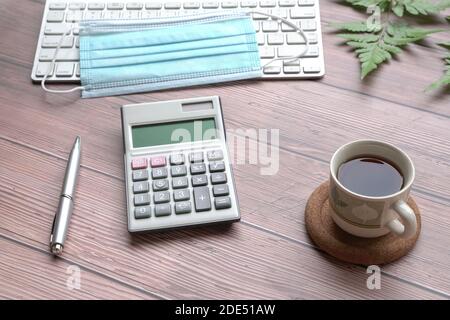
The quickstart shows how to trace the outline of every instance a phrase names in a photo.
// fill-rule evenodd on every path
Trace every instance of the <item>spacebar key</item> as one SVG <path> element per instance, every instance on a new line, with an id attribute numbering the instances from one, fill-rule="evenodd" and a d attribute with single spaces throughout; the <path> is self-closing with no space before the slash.
<path id="1" fill-rule="evenodd" d="M 197 212 L 203 211 L 207 211 L 211 210 L 211 202 L 210 198 L 209 189 L 208 187 L 199 187 L 193 189 L 195 208 Z"/>

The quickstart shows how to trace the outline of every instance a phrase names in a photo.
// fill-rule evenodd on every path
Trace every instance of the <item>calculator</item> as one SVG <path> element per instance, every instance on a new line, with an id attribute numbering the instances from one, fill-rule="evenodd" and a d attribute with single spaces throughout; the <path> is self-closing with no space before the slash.
<path id="1" fill-rule="evenodd" d="M 123 135 L 128 227 L 129 232 L 144 232 L 215 223 L 240 221 L 240 214 L 228 148 L 226 141 L 226 136 L 219 96 L 126 105 L 122 106 L 121 112 Z"/>

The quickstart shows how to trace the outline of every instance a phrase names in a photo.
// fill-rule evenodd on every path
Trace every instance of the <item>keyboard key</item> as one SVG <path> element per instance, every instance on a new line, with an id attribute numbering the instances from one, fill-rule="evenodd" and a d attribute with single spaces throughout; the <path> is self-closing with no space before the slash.
<path id="1" fill-rule="evenodd" d="M 287 19 L 288 17 L 288 10 L 283 8 L 276 8 L 271 10 L 271 14 L 276 16 L 279 17 Z"/>
<path id="2" fill-rule="evenodd" d="M 276 21 L 271 20 L 269 21 L 263 21 L 262 24 L 262 30 L 265 32 L 277 32 L 279 28 L 279 23 Z"/>
<path id="3" fill-rule="evenodd" d="M 220 172 L 222 173 L 211 173 L 211 183 L 214 184 L 219 184 L 226 183 L 227 181 L 227 177 L 226 173 Z"/>
<path id="4" fill-rule="evenodd" d="M 185 160 L 185 158 L 184 154 L 173 154 L 171 155 L 170 156 L 170 164 L 173 165 L 177 165 L 184 164 Z"/>
<path id="5" fill-rule="evenodd" d="M 274 0 L 260 0 L 260 7 L 275 7 L 276 5 L 276 1 Z"/>
<path id="6" fill-rule="evenodd" d="M 188 178 L 186 177 L 177 177 L 172 179 L 172 185 L 173 189 L 187 188 L 188 186 Z"/>
<path id="7" fill-rule="evenodd" d="M 135 181 L 141 181 L 148 180 L 149 175 L 148 174 L 148 170 L 136 170 L 132 172 L 132 180 Z"/>
<path id="8" fill-rule="evenodd" d="M 317 33 L 313 32 L 310 32 L 306 33 L 306 35 L 308 39 L 309 44 L 316 44 L 318 41 L 318 37 Z"/>
<path id="9" fill-rule="evenodd" d="M 135 195 L 134 198 L 134 205 L 137 206 L 149 205 L 150 203 L 150 195 L 148 194 L 141 194 L 139 195 Z"/>
<path id="10" fill-rule="evenodd" d="M 64 34 L 70 30 L 70 26 L 69 26 L 65 24 L 52 23 L 50 24 L 46 24 L 44 31 L 44 34 L 47 35 L 60 35 Z"/>
<path id="11" fill-rule="evenodd" d="M 153 191 L 159 191 L 168 190 L 169 188 L 169 184 L 168 180 L 164 179 L 165 180 L 159 180 L 153 181 Z"/>
<path id="12" fill-rule="evenodd" d="M 209 171 L 212 172 L 221 172 L 225 171 L 225 165 L 223 161 L 217 161 L 209 163 Z"/>
<path id="13" fill-rule="evenodd" d="M 222 184 L 218 185 L 214 185 L 213 188 L 213 194 L 215 197 L 220 196 L 224 196 L 229 195 L 229 189 L 227 184 Z"/>
<path id="14" fill-rule="evenodd" d="M 157 2 L 149 2 L 151 3 L 146 3 L 145 7 L 146 9 L 157 10 L 162 8 L 162 4 Z"/>
<path id="15" fill-rule="evenodd" d="M 284 32 L 291 32 L 296 31 L 296 29 L 285 23 L 281 23 L 281 30 Z"/>
<path id="16" fill-rule="evenodd" d="M 103 10 L 105 8 L 105 4 L 103 3 L 89 3 L 88 6 L 88 10 Z"/>
<path id="17" fill-rule="evenodd" d="M 167 2 L 169 3 L 165 3 L 164 6 L 165 9 L 180 9 L 181 7 L 181 3 L 177 2 Z"/>
<path id="18" fill-rule="evenodd" d="M 207 185 L 208 183 L 207 176 L 205 175 L 199 175 L 197 176 L 193 176 L 192 179 L 192 186 L 194 187 Z"/>
<path id="19" fill-rule="evenodd" d="M 189 201 L 185 201 L 183 202 L 179 202 L 175 204 L 175 213 L 178 214 L 183 214 L 190 213 L 192 210 L 191 202 Z"/>
<path id="20" fill-rule="evenodd" d="M 218 197 L 214 199 L 215 208 L 218 210 L 222 209 L 226 209 L 231 207 L 231 198 L 229 197 Z"/>
<path id="21" fill-rule="evenodd" d="M 196 9 L 200 8 L 200 2 L 187 2 L 185 3 L 184 4 L 184 8 L 187 9 Z"/>
<path id="22" fill-rule="evenodd" d="M 66 22 L 79 22 L 83 17 L 83 13 L 85 12 L 78 10 L 71 10 L 67 12 L 66 17 Z"/>
<path id="23" fill-rule="evenodd" d="M 56 48 L 61 40 L 61 36 L 44 36 L 42 43 L 42 48 Z M 61 44 L 61 48 L 71 48 L 73 45 L 74 41 L 74 37 L 72 36 L 64 36 L 63 40 Z"/>
<path id="24" fill-rule="evenodd" d="M 211 161 L 222 160 L 224 156 L 222 150 L 212 150 L 207 152 L 207 157 L 208 161 Z"/>
<path id="25" fill-rule="evenodd" d="M 275 56 L 275 48 L 271 47 L 264 46 L 264 47 L 259 48 L 259 53 L 261 58 L 274 58 Z"/>
<path id="26" fill-rule="evenodd" d="M 195 163 L 190 166 L 190 171 L 192 175 L 198 174 L 202 174 L 206 172 L 206 165 L 203 163 Z"/>
<path id="27" fill-rule="evenodd" d="M 84 20 L 95 20 L 102 19 L 103 15 L 103 13 L 104 12 L 96 10 L 98 11 L 89 11 L 85 12 L 84 16 Z"/>
<path id="28" fill-rule="evenodd" d="M 122 15 L 122 11 L 118 9 L 116 10 L 109 10 L 105 12 L 104 13 L 103 17 L 106 19 L 121 19 Z"/>
<path id="29" fill-rule="evenodd" d="M 76 63 L 76 76 L 79 77 L 80 77 L 80 64 L 78 63 Z"/>
<path id="30" fill-rule="evenodd" d="M 121 18 L 126 20 L 127 19 L 140 19 L 141 12 L 136 10 L 127 10 L 122 12 Z"/>
<path id="31" fill-rule="evenodd" d="M 279 0 L 279 3 L 280 7 L 290 7 L 295 6 L 296 2 L 296 0 Z"/>
<path id="32" fill-rule="evenodd" d="M 61 62 L 60 64 L 59 62 L 56 68 L 56 76 L 59 77 L 70 77 L 73 75 L 74 69 L 74 63 L 70 62 Z"/>
<path id="33" fill-rule="evenodd" d="M 314 45 L 310 46 L 309 46 L 306 55 L 305 53 L 305 57 L 318 57 L 319 55 L 319 47 Z"/>
<path id="34" fill-rule="evenodd" d="M 254 12 L 256 13 L 252 13 L 252 18 L 255 20 L 267 20 L 268 18 L 268 16 L 263 14 L 258 13 Z"/>
<path id="35" fill-rule="evenodd" d="M 142 182 L 137 182 L 133 183 L 133 193 L 137 194 L 140 193 L 145 193 L 149 192 L 149 183 L 146 181 Z"/>
<path id="36" fill-rule="evenodd" d="M 222 4 L 222 8 L 237 8 L 238 4 L 237 1 L 223 1 Z"/>
<path id="37" fill-rule="evenodd" d="M 60 2 L 53 2 L 55 3 L 50 3 L 49 5 L 49 9 L 52 10 L 65 10 L 66 8 L 66 3 Z"/>
<path id="38" fill-rule="evenodd" d="M 178 201 L 189 200 L 190 198 L 190 193 L 188 189 L 185 189 L 181 190 L 174 190 L 173 194 L 174 198 L 174 201 Z"/>
<path id="39" fill-rule="evenodd" d="M 57 54 L 56 61 L 75 61 L 79 60 L 79 52 L 78 50 L 66 49 L 60 49 Z M 52 61 L 55 55 L 56 50 L 54 49 L 41 49 L 40 52 L 39 61 Z"/>
<path id="40" fill-rule="evenodd" d="M 255 0 L 244 0 L 240 2 L 241 7 L 246 8 L 253 8 L 257 7 L 258 2 Z"/>
<path id="41" fill-rule="evenodd" d="M 284 44 L 284 34 L 282 33 L 273 33 L 267 35 L 267 41 L 269 45 L 279 45 Z"/>
<path id="42" fill-rule="evenodd" d="M 47 22 L 63 22 L 65 13 L 64 11 L 49 11 L 47 15 Z"/>
<path id="43" fill-rule="evenodd" d="M 211 205 L 209 189 L 208 187 L 200 187 L 198 188 L 194 188 L 193 191 L 195 210 L 198 212 L 211 210 Z"/>
<path id="44" fill-rule="evenodd" d="M 315 12 L 314 8 L 295 8 L 290 10 L 290 16 L 292 19 L 307 18 L 314 18 L 315 16 Z"/>
<path id="45" fill-rule="evenodd" d="M 167 168 L 163 167 L 164 168 L 160 168 L 152 169 L 152 178 L 154 179 L 158 179 L 165 178 L 169 175 L 168 174 Z"/>
<path id="46" fill-rule="evenodd" d="M 151 214 L 151 207 L 149 206 L 139 206 L 141 207 L 136 207 L 134 210 L 135 219 L 141 219 L 150 218 Z"/>
<path id="47" fill-rule="evenodd" d="M 156 156 L 151 158 L 151 168 L 158 167 L 166 166 L 166 157 L 164 156 Z"/>
<path id="48" fill-rule="evenodd" d="M 198 162 L 202 162 L 204 161 L 204 157 L 203 152 L 194 152 L 189 154 L 189 160 L 191 163 Z"/>
<path id="49" fill-rule="evenodd" d="M 255 32 L 259 32 L 260 30 L 260 22 L 258 21 L 253 21 L 253 25 L 255 30 Z"/>
<path id="50" fill-rule="evenodd" d="M 128 2 L 126 8 L 129 10 L 141 10 L 143 7 L 143 3 L 135 2 L 130 2 L 129 4 Z"/>
<path id="51" fill-rule="evenodd" d="M 51 63 L 47 62 L 41 62 L 39 63 L 38 63 L 36 71 L 36 76 L 41 77 L 45 76 L 46 72 L 47 73 L 51 66 Z M 49 74 L 49 76 L 52 76 L 54 71 L 54 69 L 53 67 Z"/>
<path id="52" fill-rule="evenodd" d="M 288 33 L 286 36 L 287 44 L 305 44 L 305 41 L 302 35 L 298 33 Z"/>
<path id="53" fill-rule="evenodd" d="M 310 66 L 304 66 L 303 68 L 303 72 L 308 74 L 313 73 L 319 73 L 321 70 L 320 66 L 312 65 Z"/>
<path id="54" fill-rule="evenodd" d="M 299 0 L 298 2 L 299 6 L 313 6 L 315 4 L 315 0 Z"/>
<path id="55" fill-rule="evenodd" d="M 69 9 L 74 10 L 84 10 L 86 6 L 86 4 L 84 3 L 78 2 L 80 3 L 70 3 L 69 5 Z"/>
<path id="56" fill-rule="evenodd" d="M 304 47 L 305 46 L 293 46 L 279 47 L 278 50 L 278 56 L 281 57 L 289 57 L 296 56 L 299 54 L 300 54 Z"/>
<path id="57" fill-rule="evenodd" d="M 140 169 L 146 169 L 148 167 L 148 163 L 147 158 L 136 158 L 132 160 L 131 165 L 133 170 Z"/>
<path id="58" fill-rule="evenodd" d="M 154 211 L 155 217 L 159 217 L 171 215 L 172 212 L 170 204 L 157 204 L 159 205 L 155 205 Z"/>
<path id="59" fill-rule="evenodd" d="M 107 5 L 107 9 L 110 10 L 122 10 L 124 8 L 124 4 L 119 2 L 109 2 Z"/>
<path id="60" fill-rule="evenodd" d="M 305 19 L 300 21 L 302 30 L 307 31 L 315 31 L 317 29 L 317 25 L 315 20 L 311 19 Z"/>
<path id="61" fill-rule="evenodd" d="M 300 65 L 284 65 L 283 68 L 283 72 L 287 74 L 296 74 L 300 73 L 301 70 Z"/>
<path id="62" fill-rule="evenodd" d="M 156 204 L 161 203 L 165 203 L 170 201 L 170 193 L 167 191 L 163 191 L 161 192 L 155 192 L 153 196 L 154 196 L 154 203 Z"/>
<path id="63" fill-rule="evenodd" d="M 76 37 L 75 38 L 75 47 L 78 48 L 79 48 L 80 44 L 80 41 L 78 36 Z"/>
<path id="64" fill-rule="evenodd" d="M 274 65 L 275 62 L 274 62 L 269 65 L 265 67 L 264 68 L 263 70 L 264 74 L 277 74 L 281 73 L 281 66 Z"/>
<path id="65" fill-rule="evenodd" d="M 187 169 L 185 165 L 178 165 L 180 166 L 175 166 L 171 167 L 171 175 L 172 177 L 185 176 L 187 173 Z"/>
<path id="66" fill-rule="evenodd" d="M 265 44 L 265 34 L 263 33 L 260 33 L 256 34 L 256 36 L 258 45 L 262 46 L 263 45 Z"/>

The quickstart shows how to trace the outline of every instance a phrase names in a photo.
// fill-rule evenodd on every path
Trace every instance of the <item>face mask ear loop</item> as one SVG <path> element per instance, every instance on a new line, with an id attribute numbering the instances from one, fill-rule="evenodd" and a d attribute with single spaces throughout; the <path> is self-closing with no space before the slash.
<path id="1" fill-rule="evenodd" d="M 262 66 L 262 68 L 266 67 L 267 66 L 275 61 L 281 60 L 285 60 L 288 62 L 290 62 L 300 58 L 305 55 L 308 50 L 309 46 L 309 42 L 303 30 L 295 24 L 291 22 L 286 19 L 279 17 L 278 16 L 266 13 L 257 11 L 248 11 L 248 13 L 253 14 L 258 14 L 266 16 L 270 18 L 279 22 L 284 23 L 291 27 L 295 29 L 297 33 L 301 35 L 305 42 L 305 44 L 304 48 L 298 55 L 290 57 L 281 57 L 275 58 L 269 61 Z"/>
<path id="2" fill-rule="evenodd" d="M 71 33 L 74 28 L 70 28 L 62 35 L 56 48 L 54 56 L 51 62 L 50 69 L 49 67 L 41 82 L 41 86 L 44 91 L 51 93 L 70 93 L 78 90 L 82 90 L 86 87 L 80 86 L 78 86 L 71 89 L 64 90 L 60 90 L 50 89 L 46 87 L 45 83 L 52 70 L 54 69 L 57 56 L 60 49 L 62 45 L 62 43 L 65 37 Z M 53 71 L 56 72 L 56 70 Z"/>

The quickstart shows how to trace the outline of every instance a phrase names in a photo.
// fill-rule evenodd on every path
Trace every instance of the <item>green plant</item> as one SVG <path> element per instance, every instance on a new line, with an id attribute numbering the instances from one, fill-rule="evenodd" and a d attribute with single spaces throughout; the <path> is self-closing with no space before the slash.
<path id="1" fill-rule="evenodd" d="M 401 53 L 403 47 L 411 43 L 417 42 L 425 38 L 430 34 L 442 31 L 442 29 L 426 29 L 412 26 L 403 21 L 402 17 L 407 14 L 415 16 L 420 15 L 424 15 L 435 14 L 445 9 L 450 7 L 450 0 L 444 0 L 434 3 L 427 0 L 344 0 L 348 3 L 357 7 L 361 7 L 366 8 L 367 12 L 371 11 L 374 14 L 366 21 L 349 22 L 339 23 L 331 23 L 332 26 L 340 30 L 347 31 L 343 33 L 337 35 L 345 40 L 347 45 L 353 48 L 359 59 L 361 64 L 361 79 L 365 78 L 368 74 L 378 68 L 379 65 L 391 59 L 395 55 Z"/>
<path id="2" fill-rule="evenodd" d="M 433 90 L 437 89 L 442 86 L 448 85 L 450 84 L 450 42 L 446 43 L 442 43 L 440 44 L 448 49 L 449 49 L 449 52 L 445 58 L 444 56 L 445 66 L 445 72 L 443 76 L 438 80 L 430 85 L 427 89 L 428 90 Z"/>

